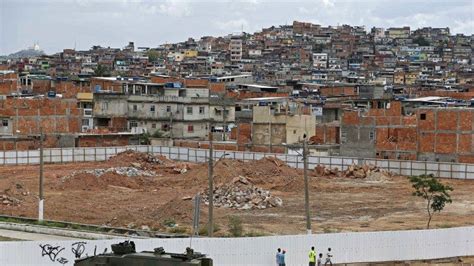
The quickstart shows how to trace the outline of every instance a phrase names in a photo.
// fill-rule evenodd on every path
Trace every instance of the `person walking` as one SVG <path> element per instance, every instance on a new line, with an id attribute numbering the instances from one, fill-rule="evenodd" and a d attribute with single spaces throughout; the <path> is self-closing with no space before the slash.
<path id="1" fill-rule="evenodd" d="M 309 254 L 309 266 L 315 266 L 316 260 L 316 254 L 314 246 L 312 246 L 310 251 Z"/>
<path id="2" fill-rule="evenodd" d="M 279 266 L 280 264 L 280 258 L 281 248 L 279 248 L 277 249 L 276 258 L 276 265 Z"/>
<path id="3" fill-rule="evenodd" d="M 333 265 L 331 259 L 333 257 L 331 253 L 331 248 L 328 248 L 328 253 L 327 251 L 325 263 L 324 265 L 331 265 L 331 266 Z"/>

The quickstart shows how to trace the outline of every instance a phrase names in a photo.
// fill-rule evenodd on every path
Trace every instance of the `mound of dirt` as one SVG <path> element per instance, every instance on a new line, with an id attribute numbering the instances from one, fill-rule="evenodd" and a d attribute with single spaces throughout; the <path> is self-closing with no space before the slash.
<path id="1" fill-rule="evenodd" d="M 146 170 L 151 169 L 155 169 L 159 165 L 165 165 L 172 164 L 174 162 L 161 155 L 157 156 L 147 153 L 138 152 L 131 150 L 127 150 L 118 154 L 109 158 L 108 162 L 115 164 L 122 164 L 120 165 L 128 164 L 131 166 Z"/>
<path id="2" fill-rule="evenodd" d="M 139 189 L 143 187 L 148 181 L 140 177 L 122 175 L 112 171 L 108 171 L 100 175 L 96 175 L 92 173 L 88 172 L 79 172 L 69 176 L 66 178 L 63 177 L 61 184 L 58 186 L 62 189 L 81 190 L 101 190 L 106 189 L 110 186 L 126 187 L 132 189 Z"/>
<path id="3" fill-rule="evenodd" d="M 297 191 L 302 189 L 304 185 L 302 175 L 302 171 L 298 169 L 292 168 L 279 159 L 272 157 L 266 157 L 259 160 L 243 162 L 243 160 L 223 159 L 219 160 L 214 168 L 214 181 L 216 184 L 230 182 L 237 176 L 244 176 L 254 184 L 267 189 L 277 189 L 283 191 Z M 176 185 L 199 187 L 205 187 L 208 183 L 208 167 L 207 163 L 193 165 L 186 173 L 181 174 L 179 180 L 175 180 Z"/>
<path id="4" fill-rule="evenodd" d="M 192 223 L 193 207 L 193 200 L 184 200 L 180 197 L 176 197 L 165 204 L 153 211 L 150 215 L 157 221 L 163 225 L 166 220 L 171 221 L 169 220 L 178 221 L 184 223 L 188 225 Z"/>

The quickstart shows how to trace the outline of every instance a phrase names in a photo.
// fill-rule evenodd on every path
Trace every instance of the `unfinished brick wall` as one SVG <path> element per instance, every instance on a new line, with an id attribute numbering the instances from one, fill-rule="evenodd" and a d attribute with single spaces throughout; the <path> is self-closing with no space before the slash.
<path id="1" fill-rule="evenodd" d="M 468 162 L 474 153 L 474 109 L 458 108 L 422 108 L 418 109 L 415 115 L 403 116 L 400 102 L 392 102 L 389 109 L 371 109 L 360 117 L 358 111 L 344 111 L 342 118 L 342 125 L 359 131 L 365 126 L 370 126 L 373 122 L 375 125 L 375 151 L 376 157 L 390 159 L 425 160 L 435 160 L 461 162 Z M 348 140 L 353 142 L 356 146 L 357 141 L 348 135 Z M 321 142 L 322 136 L 317 134 L 314 138 Z"/>
<path id="2" fill-rule="evenodd" d="M 62 94 L 63 98 L 69 99 L 74 98 L 76 98 L 78 92 L 91 92 L 90 86 L 80 86 L 71 81 L 60 81 L 55 84 L 55 89 L 56 93 L 61 94 Z"/>
<path id="3" fill-rule="evenodd" d="M 339 139 L 340 131 L 340 127 L 339 125 L 335 125 L 332 123 L 326 123 L 322 124 L 317 124 L 316 127 L 316 134 L 310 138 L 310 142 L 314 144 L 339 144 L 340 142 L 340 137 Z"/>
<path id="4" fill-rule="evenodd" d="M 426 158 L 432 158 L 436 159 L 443 158 L 456 162 L 468 162 L 474 155 L 474 109 L 458 108 L 422 108 L 417 111 L 419 129 L 418 140 L 420 147 L 419 151 Z"/>
<path id="5" fill-rule="evenodd" d="M 50 133 L 71 133 L 80 132 L 82 113 L 77 106 L 77 100 L 68 99 L 70 100 L 56 98 L 52 99 L 48 98 L 36 99 L 12 98 L 8 98 L 5 100 L 0 100 L 0 116 L 5 117 L 11 117 L 14 135 L 18 129 L 21 134 L 38 134 L 40 127 L 43 127 L 43 132 L 47 134 Z"/>
<path id="6" fill-rule="evenodd" d="M 90 91 L 94 92 L 97 85 L 98 86 L 102 89 L 100 90 L 107 90 L 115 92 L 122 92 L 122 84 L 119 82 L 112 80 L 106 80 L 94 78 L 92 78 L 90 84 Z"/>
<path id="7" fill-rule="evenodd" d="M 339 96 L 343 95 L 348 96 L 355 96 L 357 95 L 357 91 L 354 90 L 354 87 L 349 86 L 345 87 L 334 87 L 328 86 L 326 87 L 320 87 L 319 91 L 322 96 L 330 97 L 333 96 Z"/>
<path id="8" fill-rule="evenodd" d="M 48 79 L 32 79 L 32 89 L 33 93 L 38 94 L 46 94 L 50 91 L 52 90 L 52 81 Z"/>
<path id="9" fill-rule="evenodd" d="M 77 140 L 77 146 L 80 147 L 100 147 L 119 146 L 123 146 L 130 145 L 130 136 L 126 135 L 115 135 L 100 134 L 96 135 L 80 136 Z"/>
<path id="10" fill-rule="evenodd" d="M 17 92 L 17 87 L 18 77 L 17 73 L 9 73 L 5 74 L 0 74 L 0 94 L 3 95 L 9 95 L 13 92 Z"/>
<path id="11" fill-rule="evenodd" d="M 238 100 L 251 98 L 268 97 L 288 97 L 288 93 L 280 92 L 274 92 L 276 93 L 268 92 L 260 92 L 242 91 L 231 91 L 227 92 L 227 97 L 238 99 Z"/>

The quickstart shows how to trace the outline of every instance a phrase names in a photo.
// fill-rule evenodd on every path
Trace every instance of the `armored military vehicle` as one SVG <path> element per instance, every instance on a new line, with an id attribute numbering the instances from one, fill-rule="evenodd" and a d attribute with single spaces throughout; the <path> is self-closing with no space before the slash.
<path id="1" fill-rule="evenodd" d="M 104 266 L 212 266 L 213 262 L 212 259 L 208 258 L 203 254 L 194 252 L 192 248 L 186 248 L 186 253 L 167 253 L 162 247 L 156 248 L 152 251 L 135 252 L 135 245 L 133 241 L 126 241 L 121 243 L 111 245 L 113 253 L 105 253 L 78 259 L 75 262 L 74 266 L 95 266 L 99 265 Z"/>

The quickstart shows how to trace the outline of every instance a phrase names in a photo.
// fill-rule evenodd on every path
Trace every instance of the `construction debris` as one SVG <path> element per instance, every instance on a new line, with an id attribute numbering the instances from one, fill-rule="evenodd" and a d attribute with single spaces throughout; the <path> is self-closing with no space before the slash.
<path id="1" fill-rule="evenodd" d="M 123 176 L 131 177 L 142 176 L 147 176 L 149 177 L 156 176 L 156 173 L 153 171 L 149 171 L 141 170 L 137 168 L 133 167 L 117 167 L 113 168 L 99 169 L 86 170 L 76 171 L 69 175 L 63 177 L 63 181 L 80 174 L 90 174 L 96 176 L 94 177 L 99 177 L 107 173 L 114 173 Z"/>
<path id="2" fill-rule="evenodd" d="M 390 179 L 392 175 L 389 171 L 384 170 L 374 165 L 358 165 L 352 164 L 345 170 L 341 171 L 337 168 L 329 168 L 325 166 L 321 165 L 317 165 L 314 170 L 317 176 L 334 177 L 342 177 L 354 179 L 363 179 L 367 181 L 385 181 Z"/>
<path id="3" fill-rule="evenodd" d="M 130 166 L 141 169 L 146 170 L 154 169 L 158 165 L 164 165 L 168 164 L 172 162 L 165 157 L 160 155 L 156 156 L 148 153 L 144 153 L 131 150 L 127 150 L 118 154 L 109 158 L 108 161 L 112 163 L 116 162 L 123 163 L 130 163 Z"/>
<path id="4" fill-rule="evenodd" d="M 278 207 L 282 206 L 283 202 L 280 198 L 271 195 L 269 191 L 263 189 L 255 186 L 246 177 L 238 176 L 232 180 L 232 182 L 217 187 L 214 191 L 214 206 L 218 207 L 240 209 L 238 210 L 260 209 L 264 209 L 272 207 Z M 208 191 L 205 191 L 203 198 L 204 204 L 209 205 L 209 198 Z"/>

